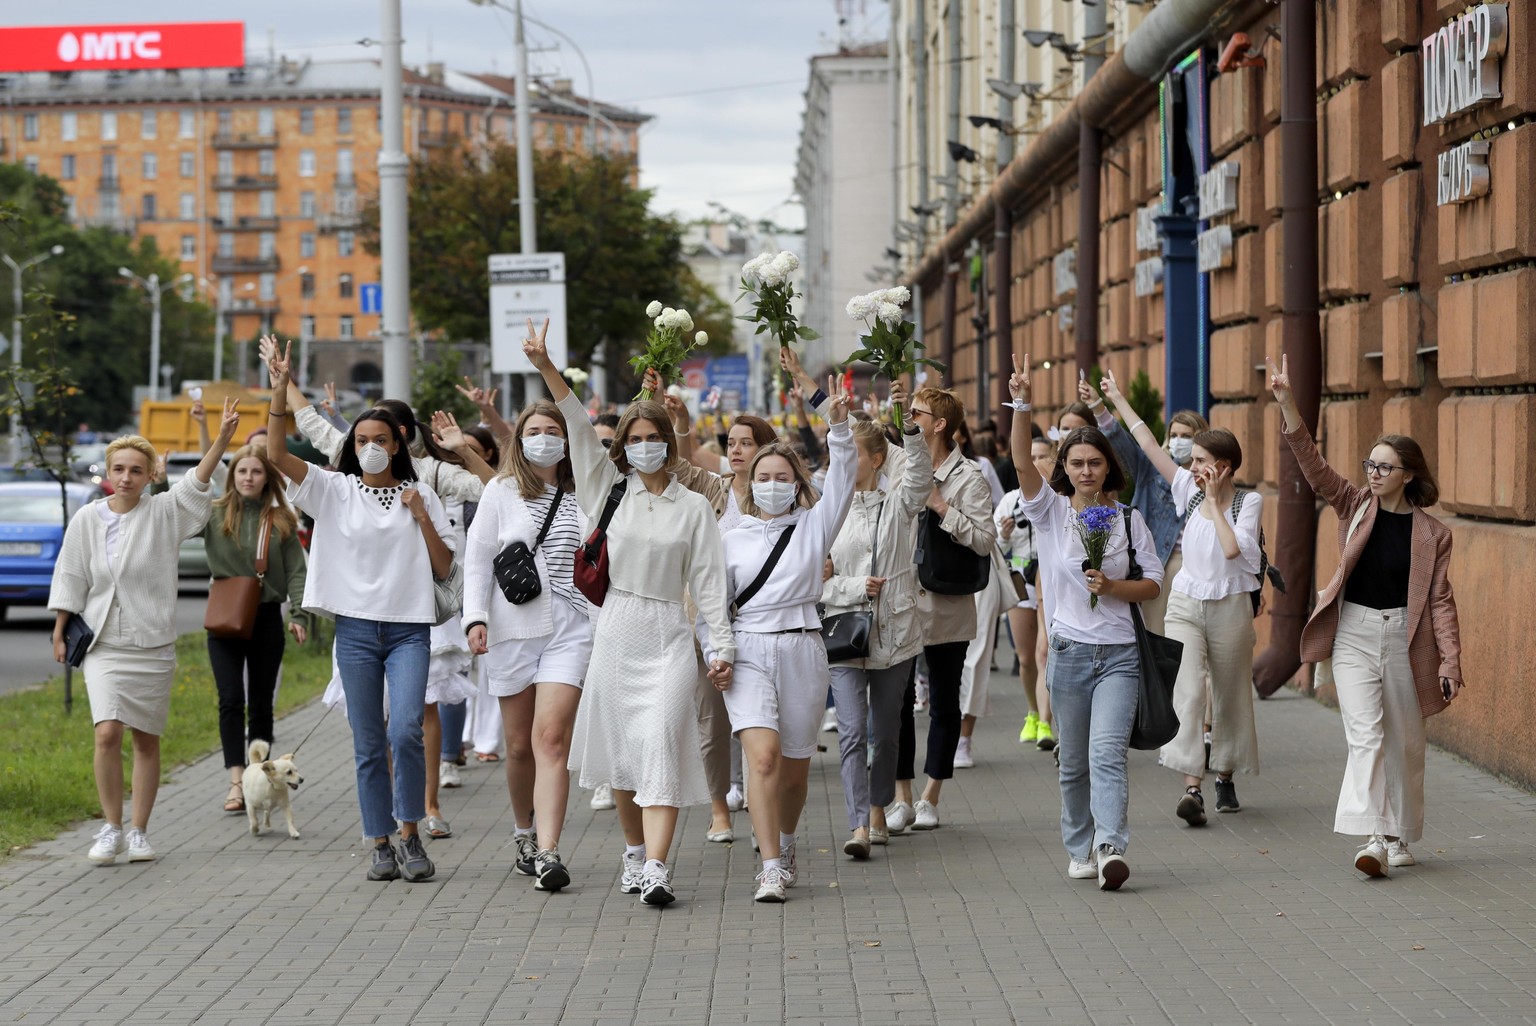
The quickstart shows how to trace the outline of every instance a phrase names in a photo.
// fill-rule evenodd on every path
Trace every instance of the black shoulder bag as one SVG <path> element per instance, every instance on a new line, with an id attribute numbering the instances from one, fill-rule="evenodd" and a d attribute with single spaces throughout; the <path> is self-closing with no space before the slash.
<path id="1" fill-rule="evenodd" d="M 866 598 L 866 608 L 838 614 L 823 620 L 822 631 L 829 663 L 868 658 L 874 618 L 873 603 Z M 877 509 L 874 525 L 870 576 L 878 576 L 878 541 L 883 503 Z"/>
<path id="2" fill-rule="evenodd" d="M 542 593 L 542 585 L 534 555 L 547 535 L 565 494 L 558 489 L 550 504 L 549 510 L 531 548 L 521 540 L 513 541 L 493 559 L 493 570 L 496 581 L 507 600 L 517 606 L 531 601 Z"/>
<path id="3" fill-rule="evenodd" d="M 782 533 L 757 576 L 739 595 L 730 607 L 730 619 L 734 622 L 740 608 L 753 598 L 764 585 L 787 547 L 797 525 L 792 523 Z"/>
<path id="4" fill-rule="evenodd" d="M 1144 624 L 1139 603 L 1129 603 L 1136 636 L 1139 671 L 1139 701 L 1129 741 L 1130 748 L 1141 750 L 1155 750 L 1172 741 L 1178 732 L 1180 723 L 1173 704 L 1173 693 L 1182 658 L 1183 643 L 1149 631 Z M 1126 526 L 1129 563 L 1128 580 L 1140 580 L 1144 576 L 1135 554 L 1129 510 L 1123 507 L 1122 518 Z"/>
<path id="5" fill-rule="evenodd" d="M 989 554 L 979 554 L 957 541 L 941 527 L 942 519 L 934 510 L 924 509 L 918 519 L 918 542 L 914 557 L 921 586 L 937 595 L 961 595 L 974 594 L 986 588 L 990 578 L 991 561 Z"/>

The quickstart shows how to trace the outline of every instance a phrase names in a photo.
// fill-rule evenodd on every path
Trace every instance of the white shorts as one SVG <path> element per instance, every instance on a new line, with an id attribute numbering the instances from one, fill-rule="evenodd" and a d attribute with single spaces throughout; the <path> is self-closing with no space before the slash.
<path id="1" fill-rule="evenodd" d="M 580 688 L 585 678 L 592 649 L 592 623 L 586 614 L 576 611 L 561 597 L 555 594 L 551 597 L 552 633 L 538 638 L 505 640 L 490 647 L 482 659 L 486 669 L 488 693 L 495 697 L 511 697 L 521 693 L 534 683 L 561 683 Z"/>
<path id="2" fill-rule="evenodd" d="M 782 755 L 787 758 L 809 758 L 816 753 L 817 738 L 830 684 L 830 672 L 822 634 L 814 632 L 781 634 L 736 633 L 737 655 L 731 685 L 723 694 L 733 734 L 749 728 L 766 728 L 778 731 Z"/>
<path id="3" fill-rule="evenodd" d="M 1033 610 L 1038 609 L 1039 605 L 1038 600 L 1038 592 L 1035 584 L 1026 582 L 1025 586 L 1026 592 L 1026 599 L 1014 602 L 1014 608 L 1029 609 Z M 1009 588 L 1012 593 L 1012 584 L 1010 580 Z"/>

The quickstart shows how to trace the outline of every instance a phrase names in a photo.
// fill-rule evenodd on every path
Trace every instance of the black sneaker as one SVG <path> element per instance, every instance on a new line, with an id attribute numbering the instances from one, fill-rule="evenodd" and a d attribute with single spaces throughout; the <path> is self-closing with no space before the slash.
<path id="1" fill-rule="evenodd" d="M 1178 817 L 1185 820 L 1191 827 L 1204 825 L 1207 820 L 1202 793 L 1198 787 L 1189 787 L 1181 798 L 1176 808 L 1176 813 Z"/>
<path id="2" fill-rule="evenodd" d="M 514 870 L 522 876 L 536 876 L 536 865 L 537 849 L 534 836 L 530 834 L 514 834 L 514 841 L 516 848 L 516 852 Z"/>
<path id="3" fill-rule="evenodd" d="M 557 849 L 546 849 L 538 852 L 536 858 L 537 878 L 533 887 L 540 891 L 556 892 L 569 885 L 571 879 L 568 871 L 561 863 Z"/>
<path id="4" fill-rule="evenodd" d="M 420 835 L 413 834 L 402 839 L 400 854 L 402 878 L 408 882 L 420 882 L 429 880 L 435 875 L 435 866 L 426 853 Z"/>
<path id="5" fill-rule="evenodd" d="M 400 878 L 400 870 L 396 852 L 394 846 L 387 840 L 375 846 L 372 855 L 371 863 L 367 872 L 367 879 L 375 881 L 388 881 Z"/>
<path id="6" fill-rule="evenodd" d="M 1238 800 L 1234 782 L 1229 779 L 1224 780 L 1219 778 L 1215 782 L 1216 796 L 1216 812 L 1221 813 L 1230 813 L 1239 811 L 1241 806 Z"/>

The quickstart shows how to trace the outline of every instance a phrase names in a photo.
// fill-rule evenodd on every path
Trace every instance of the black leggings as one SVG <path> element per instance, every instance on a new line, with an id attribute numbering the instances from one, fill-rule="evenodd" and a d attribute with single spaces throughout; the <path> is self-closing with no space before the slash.
<path id="1" fill-rule="evenodd" d="M 219 730 L 226 768 L 246 766 L 247 714 L 250 739 L 273 740 L 273 707 L 277 678 L 284 651 L 284 627 L 280 603 L 262 603 L 258 607 L 253 633 L 249 640 L 207 636 L 209 658 L 217 689 L 219 704 Z"/>
<path id="2" fill-rule="evenodd" d="M 962 718 L 960 704 L 960 693 L 968 642 L 960 641 L 927 646 L 924 650 L 928 671 L 930 721 L 924 771 L 933 780 L 946 780 L 953 777 L 955 756 L 961 733 Z"/>
<path id="3" fill-rule="evenodd" d="M 915 750 L 915 716 L 914 707 L 916 694 L 915 690 L 917 667 L 921 657 L 911 659 L 911 665 L 902 701 L 897 762 L 897 780 L 910 782 L 914 778 Z"/>

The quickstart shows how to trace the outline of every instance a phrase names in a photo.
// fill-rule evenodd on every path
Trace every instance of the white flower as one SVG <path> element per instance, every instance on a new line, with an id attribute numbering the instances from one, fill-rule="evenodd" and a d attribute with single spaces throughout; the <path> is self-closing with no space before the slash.
<path id="1" fill-rule="evenodd" d="M 646 315 L 653 319 L 661 313 L 663 308 L 661 302 L 653 300 L 646 308 Z"/>
<path id="2" fill-rule="evenodd" d="M 910 300 L 911 296 L 909 290 L 903 286 L 898 286 L 883 290 L 882 297 L 884 301 L 900 306 L 904 305 Z"/>
<path id="3" fill-rule="evenodd" d="M 761 282 L 762 269 L 773 259 L 767 254 L 760 254 L 743 264 L 742 275 L 744 279 L 754 282 Z"/>
<path id="4" fill-rule="evenodd" d="M 579 368 L 569 368 L 564 372 L 564 376 L 574 385 L 578 388 L 582 386 L 588 381 L 590 376 L 588 372 Z"/>
<path id="5" fill-rule="evenodd" d="M 773 270 L 782 280 L 786 280 L 799 266 L 798 258 L 790 251 L 782 251 L 773 258 L 772 265 Z"/>
<path id="6" fill-rule="evenodd" d="M 696 333 L 694 340 L 695 346 L 702 347 L 708 344 L 709 338 L 706 332 L 700 331 Z"/>
<path id="7" fill-rule="evenodd" d="M 893 328 L 900 324 L 903 319 L 903 315 L 901 307 L 891 302 L 882 301 L 878 305 L 876 313 L 880 321 Z"/>
<path id="8" fill-rule="evenodd" d="M 856 320 L 866 320 L 875 313 L 878 301 L 874 293 L 852 297 L 847 303 L 846 310 L 849 317 Z"/>
<path id="9" fill-rule="evenodd" d="M 685 334 L 692 331 L 694 326 L 691 316 L 687 311 L 681 309 L 677 311 L 678 319 L 678 328 L 680 332 Z"/>
<path id="10" fill-rule="evenodd" d="M 661 316 L 665 317 L 669 317 L 675 313 L 674 309 L 670 307 L 664 307 L 661 312 Z"/>

